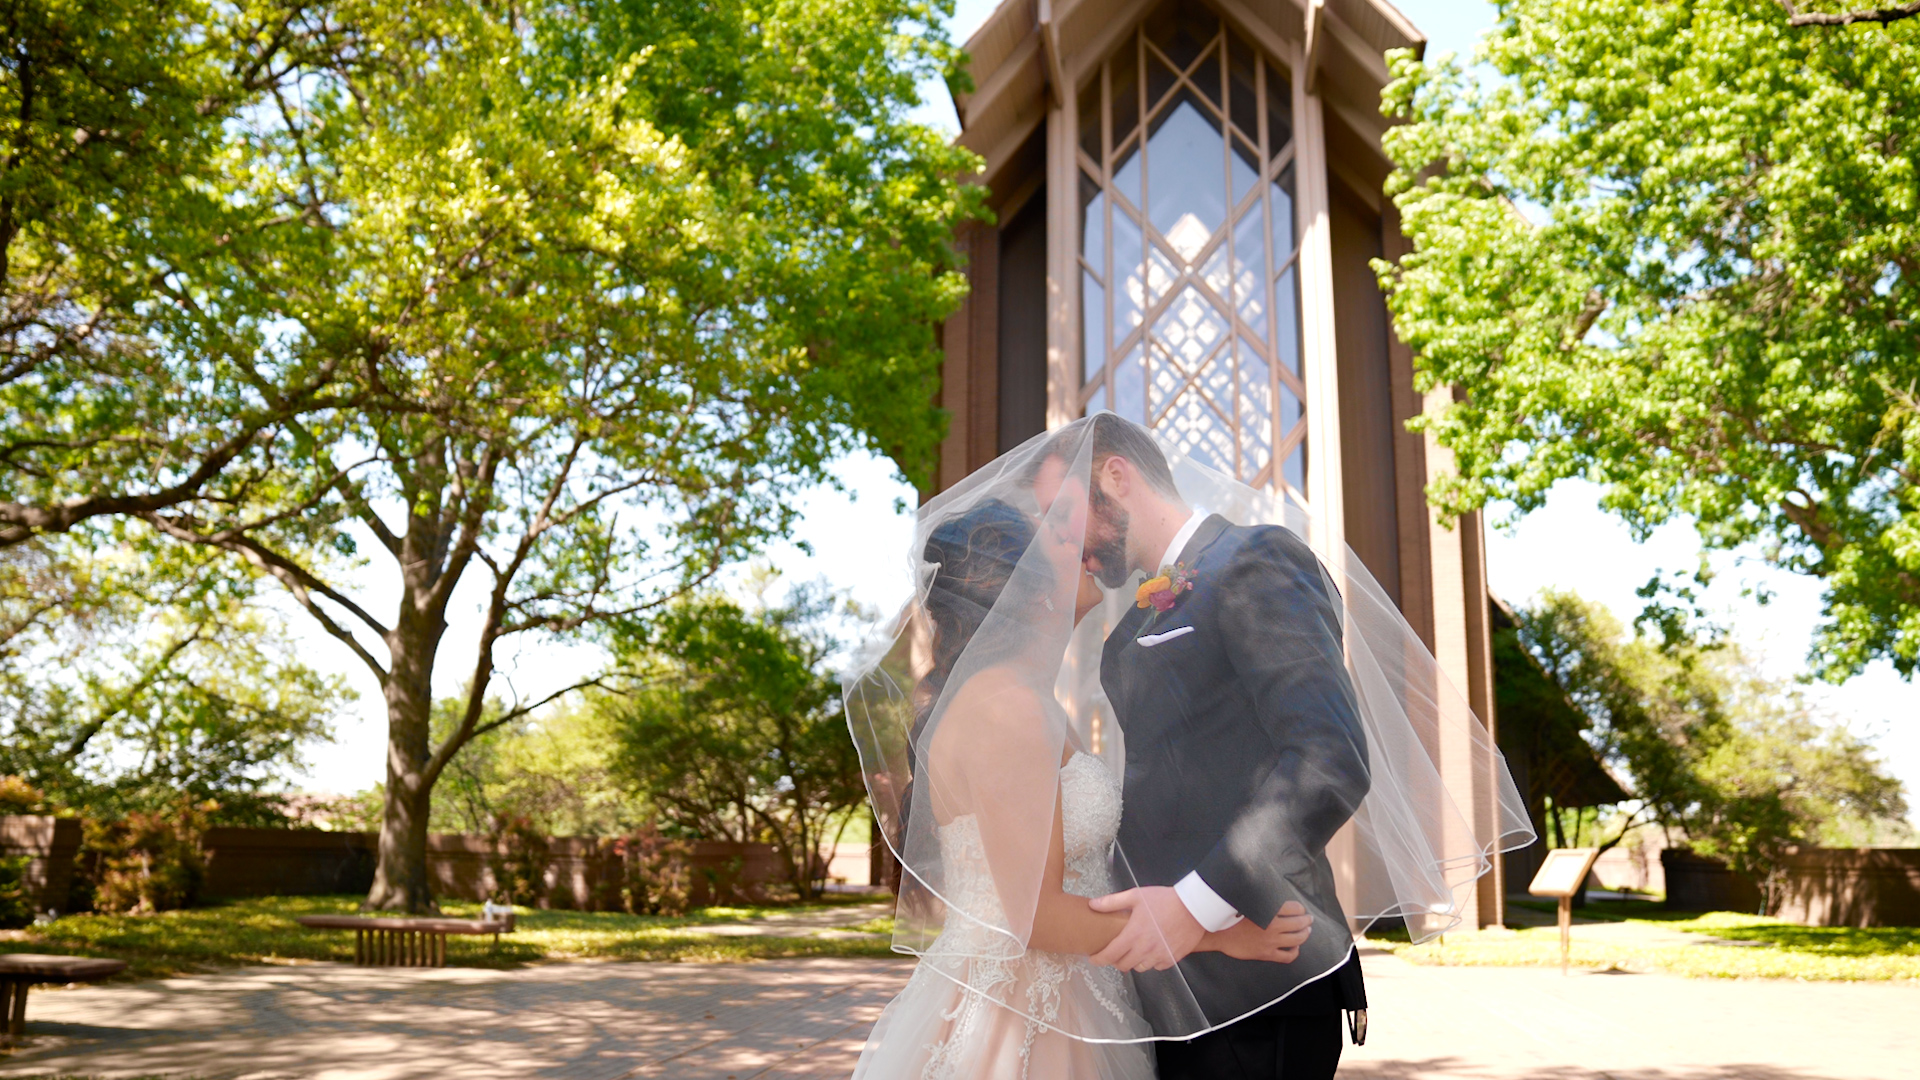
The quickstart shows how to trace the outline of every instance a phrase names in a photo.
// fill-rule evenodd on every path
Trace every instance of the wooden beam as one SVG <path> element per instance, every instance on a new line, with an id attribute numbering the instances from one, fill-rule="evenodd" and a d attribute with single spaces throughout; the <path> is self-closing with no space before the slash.
<path id="1" fill-rule="evenodd" d="M 1469 704 L 1486 730 L 1486 743 L 1472 776 L 1476 787 L 1473 810 L 1476 835 L 1497 836 L 1497 795 L 1498 757 L 1484 523 L 1484 512 L 1476 511 L 1462 518 L 1457 526 L 1462 538 L 1468 642 Z M 1496 854 L 1490 874 L 1482 879 L 1476 893 L 1478 926 L 1504 926 L 1504 864 Z"/>
<path id="2" fill-rule="evenodd" d="M 1482 820 L 1478 804 L 1487 785 L 1475 779 L 1481 769 L 1470 732 L 1476 720 L 1467 713 L 1473 678 L 1473 637 L 1467 608 L 1472 602 L 1485 603 L 1485 597 L 1470 595 L 1462 521 L 1443 527 L 1430 512 L 1426 518 L 1431 556 L 1434 623 L 1433 652 L 1446 685 L 1435 689 L 1443 718 L 1434 755 L 1442 781 L 1454 798 L 1461 815 L 1449 817 L 1440 825 L 1447 845 L 1462 850 L 1477 844 L 1473 823 Z M 1424 434 L 1429 480 L 1455 471 L 1454 458 L 1431 431 Z M 1481 926 L 1481 891 L 1494 885 L 1483 877 L 1472 884 L 1459 912 L 1473 930 Z M 1453 401 L 1452 389 L 1441 385 L 1425 395 L 1424 411 L 1435 414 Z"/>
<path id="3" fill-rule="evenodd" d="M 1302 68 L 1303 55 L 1300 44 L 1283 36 L 1248 8 L 1244 0 L 1216 0 L 1216 4 L 1229 25 L 1267 54 L 1270 59 L 1285 67 L 1292 78 L 1297 79 Z"/>
<path id="4" fill-rule="evenodd" d="M 939 404 L 947 413 L 949 427 L 940 447 L 933 492 L 945 491 L 968 473 L 966 457 L 969 440 L 969 378 L 972 368 L 974 309 L 981 300 L 971 288 L 968 297 L 941 325 L 943 357 Z M 990 235 L 991 229 L 977 222 L 966 222 L 957 230 L 956 247 L 967 262 L 967 272 L 970 286 L 976 281 L 977 271 L 973 258 L 983 235 Z"/>
<path id="5" fill-rule="evenodd" d="M 1359 33 L 1330 9 L 1323 9 L 1323 0 L 1317 0 L 1310 11 L 1319 11 L 1318 28 L 1321 41 L 1319 47 L 1323 54 L 1329 41 L 1350 59 L 1359 65 L 1375 84 L 1382 87 L 1391 80 L 1391 73 L 1385 62 L 1384 54 L 1368 43 Z"/>
<path id="6" fill-rule="evenodd" d="M 1047 229 L 1047 394 L 1046 429 L 1053 430 L 1078 417 L 1079 328 L 1078 303 L 1080 274 L 1078 256 L 1077 110 L 1062 103 L 1049 110 L 1046 117 Z"/>
<path id="7" fill-rule="evenodd" d="M 1060 43 L 1063 85 L 1076 92 L 1083 79 L 1097 76 L 1100 64 L 1134 28 L 1154 0 L 1079 0 L 1062 0 L 1055 18 L 1056 37 Z M 1089 32 L 1078 32 L 1088 20 L 1095 20 Z"/>
<path id="8" fill-rule="evenodd" d="M 972 138 L 962 137 L 961 143 L 980 155 L 984 160 L 983 178 L 990 184 L 1013 155 L 1017 153 L 1034 131 L 1045 119 L 1045 113 L 1039 113 L 1006 130 L 994 144 L 986 146 L 980 145 Z"/>
<path id="9" fill-rule="evenodd" d="M 1306 94 L 1318 93 L 1317 76 L 1320 55 L 1327 31 L 1324 25 L 1327 16 L 1324 0 L 1309 0 L 1306 11 L 1304 57 L 1301 78 Z"/>
<path id="10" fill-rule="evenodd" d="M 1039 0 L 1038 13 L 1038 31 L 1044 62 L 1044 69 L 1051 104 L 1057 108 L 1065 108 L 1071 103 L 1074 95 L 1074 88 L 1066 79 L 1062 65 L 1055 24 L 1053 19 L 1051 0 Z"/>
<path id="11" fill-rule="evenodd" d="M 1366 152 L 1390 171 L 1393 165 L 1381 149 L 1381 140 L 1391 125 L 1377 109 L 1369 110 L 1356 106 L 1340 94 L 1330 96 L 1321 94 L 1321 99 L 1326 106 L 1344 126 L 1352 130 L 1366 145 Z"/>
<path id="12" fill-rule="evenodd" d="M 1329 179 L 1322 99 L 1306 92 L 1304 81 L 1297 81 L 1293 90 L 1297 230 L 1299 236 L 1298 275 L 1308 449 L 1307 498 L 1312 508 L 1319 550 L 1337 557 L 1346 551 L 1344 521 L 1341 425 L 1333 286 Z"/>
<path id="13" fill-rule="evenodd" d="M 1404 39 L 1411 42 L 1417 58 L 1423 58 L 1427 40 L 1426 36 L 1390 3 L 1384 3 L 1377 0 L 1369 6 Z"/>
<path id="14" fill-rule="evenodd" d="M 1430 653 L 1435 650 L 1431 542 L 1431 512 L 1424 495 L 1428 478 L 1424 436 L 1407 430 L 1406 423 L 1421 414 L 1425 405 L 1414 387 L 1413 353 L 1389 324 L 1390 383 L 1393 400 L 1393 425 L 1396 499 L 1401 573 L 1400 591 L 1402 612 Z M 1402 231 L 1397 207 L 1389 201 L 1382 205 L 1381 246 L 1384 257 L 1397 263 L 1412 250 Z"/>
<path id="15" fill-rule="evenodd" d="M 1041 46 L 1038 33 L 1030 33 L 995 70 L 985 83 L 968 96 L 961 113 L 963 127 L 971 127 L 977 118 L 997 111 L 1006 106 L 1001 100 L 1012 91 L 1017 92 L 1016 85 L 1025 72 L 1027 65 L 1039 62 Z"/>

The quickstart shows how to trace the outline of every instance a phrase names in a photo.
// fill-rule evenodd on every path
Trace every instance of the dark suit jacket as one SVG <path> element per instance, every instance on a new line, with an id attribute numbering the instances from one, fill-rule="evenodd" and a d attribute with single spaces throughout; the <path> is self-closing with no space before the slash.
<path id="1" fill-rule="evenodd" d="M 1101 677 L 1125 741 L 1124 807 L 1115 856 L 1117 882 L 1171 886 L 1192 870 L 1239 912 L 1265 925 L 1287 900 L 1299 901 L 1316 917 L 1312 933 L 1294 964 L 1241 961 L 1216 953 L 1194 954 L 1172 971 L 1136 976 L 1149 1019 L 1160 1034 L 1184 1034 L 1240 1016 L 1286 994 L 1279 1011 L 1305 1014 L 1364 1007 L 1364 992 L 1324 847 L 1352 815 L 1369 789 L 1368 761 L 1356 697 L 1345 666 L 1337 600 L 1312 551 L 1290 531 L 1275 526 L 1235 527 L 1216 515 L 1206 519 L 1177 559 L 1194 573 L 1195 585 L 1167 612 L 1137 608 L 1124 618 L 1104 646 Z M 1189 626 L 1192 630 L 1149 646 L 1139 640 Z"/>

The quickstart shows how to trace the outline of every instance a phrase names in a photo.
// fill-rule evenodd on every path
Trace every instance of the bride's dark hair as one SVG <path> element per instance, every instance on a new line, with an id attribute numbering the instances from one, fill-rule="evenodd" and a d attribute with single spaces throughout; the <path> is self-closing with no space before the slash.
<path id="1" fill-rule="evenodd" d="M 919 722 L 924 723 L 952 675 L 953 668 L 996 603 L 1035 536 L 1035 524 L 1027 515 L 1003 500 L 992 497 L 934 528 L 924 548 L 923 559 L 937 567 L 924 604 L 932 629 L 932 668 L 920 682 L 921 700 L 916 703 Z"/>
<path id="2" fill-rule="evenodd" d="M 961 655 L 966 651 L 1006 587 L 1036 534 L 1035 522 L 1009 503 L 992 497 L 935 527 L 925 545 L 921 557 L 936 568 L 923 605 L 932 627 L 932 667 L 918 683 L 914 722 L 907 747 L 910 776 L 918 776 L 921 739 Z M 906 823 L 911 815 L 914 781 L 909 780 L 901 799 L 901 836 L 906 835 Z M 982 648 L 993 648 L 992 642 L 980 641 Z"/>

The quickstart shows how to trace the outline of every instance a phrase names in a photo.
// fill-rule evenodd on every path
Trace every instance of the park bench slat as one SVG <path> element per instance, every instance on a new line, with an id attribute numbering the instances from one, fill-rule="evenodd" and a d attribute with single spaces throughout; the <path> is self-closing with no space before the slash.
<path id="1" fill-rule="evenodd" d="M 16 979 L 24 977 L 36 981 L 92 981 L 118 973 L 127 967 L 127 962 L 121 960 L 45 954 L 0 954 L 0 977 Z"/>
<path id="2" fill-rule="evenodd" d="M 36 983 L 87 981 L 102 979 L 125 970 L 127 963 L 121 960 L 45 954 L 0 954 L 0 1024 L 4 1024 L 4 1038 L 0 1040 L 0 1045 L 9 1045 L 24 1033 L 27 995 L 30 987 Z"/>
<path id="3" fill-rule="evenodd" d="M 444 966 L 447 935 L 496 935 L 514 930 L 513 920 L 470 920 L 427 917 L 316 915 L 295 917 L 300 925 L 315 929 L 349 929 L 355 931 L 355 963 L 364 966 Z"/>
<path id="4" fill-rule="evenodd" d="M 447 934 L 478 935 L 503 933 L 512 929 L 505 921 L 470 920 L 429 917 L 380 917 L 328 915 L 296 916 L 296 922 L 305 927 L 320 929 L 341 929 L 407 931 Z"/>

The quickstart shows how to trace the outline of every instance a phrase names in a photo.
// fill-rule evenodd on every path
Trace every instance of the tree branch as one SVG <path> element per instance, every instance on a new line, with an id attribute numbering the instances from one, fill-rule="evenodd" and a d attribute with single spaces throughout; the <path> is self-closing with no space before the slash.
<path id="1" fill-rule="evenodd" d="M 286 557 L 249 537 L 228 532 L 203 534 L 156 513 L 145 513 L 137 516 L 165 534 L 179 540 L 219 548 L 239 555 L 280 582 L 328 633 L 348 646 L 369 668 L 384 688 L 389 674 L 348 629 L 339 625 L 314 599 L 315 593 L 339 605 L 384 639 L 389 632 L 386 627 L 353 601 Z"/>
<path id="2" fill-rule="evenodd" d="M 69 762 L 78 757 L 88 743 L 115 716 L 125 710 L 135 697 L 153 683 L 160 672 L 167 667 L 178 654 L 200 638 L 202 628 L 196 628 L 193 632 L 178 640 L 150 664 L 137 681 L 120 694 L 110 706 L 104 708 L 75 734 L 63 756 Z"/>
<path id="3" fill-rule="evenodd" d="M 65 532 L 84 520 L 103 515 L 139 515 L 173 506 L 193 498 L 204 485 L 222 470 L 249 445 L 267 425 L 263 423 L 249 426 L 213 450 L 188 477 L 167 488 L 144 495 L 118 495 L 86 497 L 47 507 L 11 502 L 0 502 L 0 547 L 16 546 L 43 532 Z"/>
<path id="4" fill-rule="evenodd" d="M 487 513 L 493 498 L 493 487 L 502 455 L 496 452 L 496 447 L 490 442 L 485 445 L 471 485 L 461 482 L 457 486 L 463 490 L 456 495 L 462 500 L 458 522 L 459 531 L 452 550 L 447 559 L 445 569 L 429 594 L 428 603 L 438 611 L 448 602 L 454 589 L 479 549 Z M 568 467 L 573 459 L 569 454 Z"/>
<path id="5" fill-rule="evenodd" d="M 1780 0 L 1781 5 L 1789 15 L 1788 25 L 1792 27 L 1821 26 L 1841 26 L 1863 23 L 1887 24 L 1913 17 L 1920 16 L 1920 0 L 1902 5 L 1876 9 L 1857 10 L 1838 13 L 1798 12 L 1791 0 Z"/>

